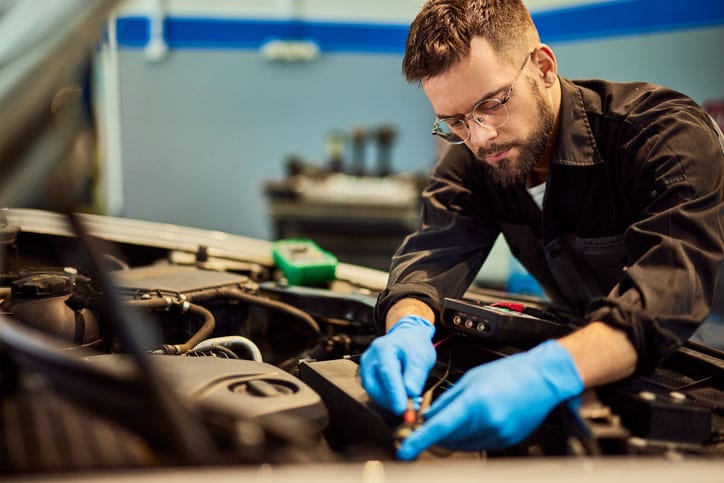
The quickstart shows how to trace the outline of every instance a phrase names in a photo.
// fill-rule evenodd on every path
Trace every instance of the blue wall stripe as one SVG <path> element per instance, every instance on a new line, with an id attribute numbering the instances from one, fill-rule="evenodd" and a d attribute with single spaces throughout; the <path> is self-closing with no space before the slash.
<path id="1" fill-rule="evenodd" d="M 165 21 L 165 38 L 171 48 L 209 48 L 256 49 L 271 39 L 314 40 L 324 52 L 362 52 L 403 53 L 409 26 L 399 25 L 244 19 L 226 19 L 167 17 Z M 533 15 L 543 41 L 548 43 L 614 37 L 624 35 L 670 31 L 720 25 L 724 25 L 724 0 L 620 0 L 619 1 L 585 5 L 540 12 Z M 147 17 L 128 17 L 117 18 L 117 34 L 119 45 L 128 48 L 144 47 L 148 41 L 149 31 Z"/>
<path id="2" fill-rule="evenodd" d="M 724 24 L 724 3 L 720 0 L 620 0 L 615 2 L 585 5 L 550 11 L 541 12 L 533 16 L 543 41 L 548 43 L 564 41 L 614 37 L 623 35 L 670 31 L 718 25 Z"/>
<path id="3" fill-rule="evenodd" d="M 352 24 L 291 21 L 179 18 L 176 17 L 165 18 L 165 38 L 170 48 L 258 48 L 269 40 L 278 39 L 314 40 L 322 50 L 334 52 L 346 51 L 351 52 L 403 52 L 408 29 L 407 25 Z M 119 45 L 126 47 L 144 47 L 148 41 L 148 22 L 146 17 L 122 17 L 117 20 L 117 34 Z"/>

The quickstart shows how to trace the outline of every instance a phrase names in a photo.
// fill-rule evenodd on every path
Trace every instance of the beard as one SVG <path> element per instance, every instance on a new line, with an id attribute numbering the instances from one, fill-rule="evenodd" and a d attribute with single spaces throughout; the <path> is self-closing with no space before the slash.
<path id="1" fill-rule="evenodd" d="M 552 110 L 545 102 L 538 86 L 532 81 L 534 96 L 536 100 L 538 123 L 531 135 L 522 141 L 502 144 L 492 144 L 485 149 L 481 148 L 477 151 L 477 157 L 481 160 L 494 181 L 504 187 L 525 183 L 546 150 L 552 137 L 554 118 Z M 517 158 L 510 157 L 503 159 L 492 165 L 484 161 L 485 156 L 514 148 L 520 149 Z"/>

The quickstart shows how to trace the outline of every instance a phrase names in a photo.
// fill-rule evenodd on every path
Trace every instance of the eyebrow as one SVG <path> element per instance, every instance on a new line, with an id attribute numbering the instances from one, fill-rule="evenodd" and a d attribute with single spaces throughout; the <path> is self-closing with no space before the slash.
<path id="1" fill-rule="evenodd" d="M 487 93 L 482 96 L 476 101 L 473 103 L 472 107 L 476 106 L 479 103 L 485 100 L 494 99 L 492 98 L 500 99 L 496 95 L 500 94 L 508 90 L 510 86 L 506 87 L 502 87 L 498 89 L 491 92 Z M 451 115 L 439 114 L 435 113 L 438 119 L 446 119 L 459 117 L 463 117 L 467 114 L 457 114 Z"/>

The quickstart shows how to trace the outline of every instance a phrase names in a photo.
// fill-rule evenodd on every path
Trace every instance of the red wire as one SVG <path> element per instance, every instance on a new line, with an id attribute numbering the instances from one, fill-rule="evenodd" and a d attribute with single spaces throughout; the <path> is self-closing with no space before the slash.
<path id="1" fill-rule="evenodd" d="M 498 302 L 490 304 L 491 307 L 499 307 L 506 308 L 513 311 L 523 313 L 525 308 L 523 304 L 515 302 L 510 302 L 504 301 L 502 302 Z"/>
<path id="2" fill-rule="evenodd" d="M 444 338 L 434 343 L 433 346 L 436 348 L 443 343 L 450 339 L 454 336 L 456 335 L 456 333 L 452 333 L 450 334 Z"/>

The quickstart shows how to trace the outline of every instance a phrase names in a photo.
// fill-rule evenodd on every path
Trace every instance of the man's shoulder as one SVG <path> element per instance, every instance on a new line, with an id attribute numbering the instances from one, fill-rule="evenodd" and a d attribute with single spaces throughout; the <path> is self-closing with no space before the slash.
<path id="1" fill-rule="evenodd" d="M 670 88 L 649 82 L 639 81 L 620 82 L 597 78 L 569 80 L 561 77 L 562 88 L 564 92 L 568 91 L 570 96 L 576 90 L 583 100 L 584 108 L 589 113 L 618 117 L 627 117 L 637 114 L 651 114 L 655 112 L 659 115 L 664 114 L 668 109 L 672 112 L 684 108 L 701 109 L 690 97 L 683 93 Z"/>

